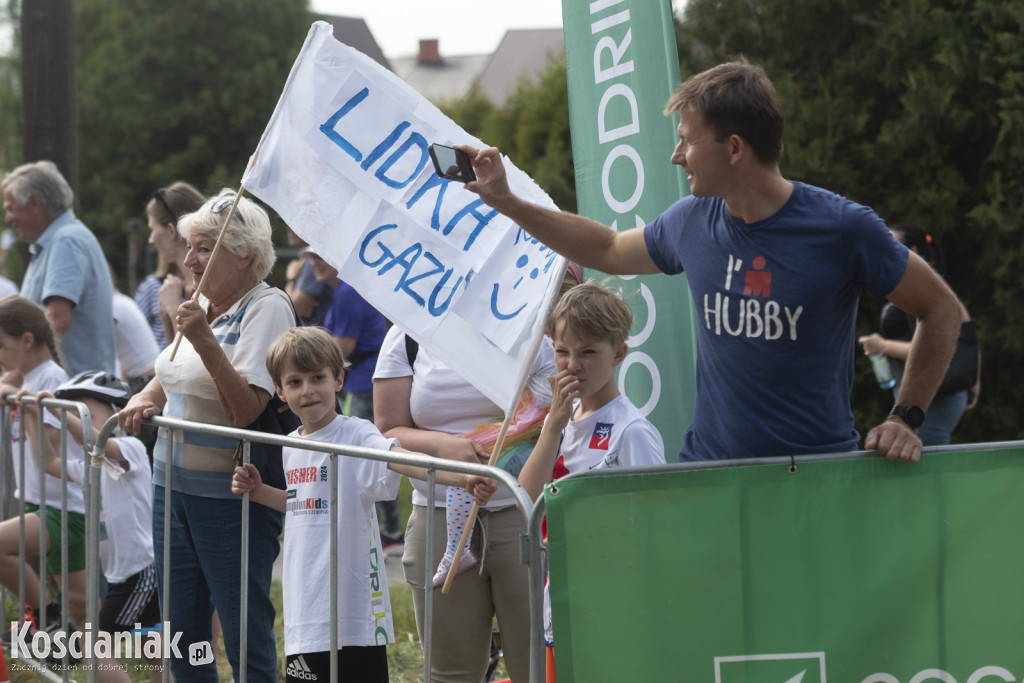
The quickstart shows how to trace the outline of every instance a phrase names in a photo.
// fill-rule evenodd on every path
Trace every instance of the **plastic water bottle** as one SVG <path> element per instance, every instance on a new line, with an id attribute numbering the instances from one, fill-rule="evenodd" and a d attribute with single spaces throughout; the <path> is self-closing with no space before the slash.
<path id="1" fill-rule="evenodd" d="M 883 354 L 874 354 L 869 356 L 874 372 L 877 381 L 882 389 L 887 390 L 893 388 L 896 382 L 892 372 L 888 358 Z"/>

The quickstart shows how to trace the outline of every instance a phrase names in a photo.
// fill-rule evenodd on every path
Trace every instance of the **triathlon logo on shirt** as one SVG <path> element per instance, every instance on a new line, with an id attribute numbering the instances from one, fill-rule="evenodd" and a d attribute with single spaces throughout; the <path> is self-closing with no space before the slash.
<path id="1" fill-rule="evenodd" d="M 771 296 L 771 286 L 772 272 L 764 270 L 767 262 L 764 256 L 758 255 L 752 259 L 753 270 L 747 270 L 745 274 L 744 288 L 743 292 L 745 295 L 762 296 L 767 298 Z"/>
<path id="2" fill-rule="evenodd" d="M 597 422 L 589 444 L 589 449 L 605 450 L 609 449 L 611 435 L 613 424 Z"/>

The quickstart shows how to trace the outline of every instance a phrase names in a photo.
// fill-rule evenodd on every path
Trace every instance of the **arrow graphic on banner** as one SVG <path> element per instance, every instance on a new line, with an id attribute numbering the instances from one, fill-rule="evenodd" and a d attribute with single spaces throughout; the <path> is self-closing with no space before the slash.
<path id="1" fill-rule="evenodd" d="M 806 669 L 798 674 L 784 683 L 801 683 L 806 673 Z"/>

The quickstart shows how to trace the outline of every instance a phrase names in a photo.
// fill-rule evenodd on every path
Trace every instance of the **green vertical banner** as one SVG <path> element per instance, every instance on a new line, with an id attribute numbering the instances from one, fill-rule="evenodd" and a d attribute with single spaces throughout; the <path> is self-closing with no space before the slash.
<path id="1" fill-rule="evenodd" d="M 670 0 L 563 0 L 563 17 L 572 139 L 579 213 L 622 231 L 646 224 L 687 193 L 683 174 L 668 161 L 674 147 L 678 117 L 664 117 L 663 107 L 679 82 L 678 59 Z M 684 432 L 692 417 L 695 381 L 696 331 L 688 286 L 683 277 L 657 276 L 623 277 L 623 291 L 634 312 L 635 322 L 629 342 L 630 350 L 619 371 L 619 387 L 662 434 L 669 462 L 674 462 Z"/>
<path id="2" fill-rule="evenodd" d="M 1024 442 L 927 453 L 918 465 L 895 463 L 876 457 L 800 463 L 795 474 L 784 464 L 563 479 L 546 491 L 551 598 L 558 683 L 613 681 L 691 681 L 699 683 L 991 683 L 1024 680 L 1024 540 Z"/>

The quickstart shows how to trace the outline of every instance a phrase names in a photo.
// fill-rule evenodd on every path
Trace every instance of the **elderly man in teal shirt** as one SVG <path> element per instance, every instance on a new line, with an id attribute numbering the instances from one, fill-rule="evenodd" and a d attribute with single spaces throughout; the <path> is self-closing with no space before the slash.
<path id="1" fill-rule="evenodd" d="M 20 165 L 5 178 L 2 185 L 5 220 L 16 232 L 20 241 L 29 245 L 31 258 L 22 283 L 21 294 L 42 306 L 59 342 L 60 361 L 71 376 L 89 369 L 115 373 L 115 343 L 112 307 L 113 295 L 112 283 L 102 250 L 95 236 L 73 213 L 73 191 L 55 165 L 47 160 Z"/>

